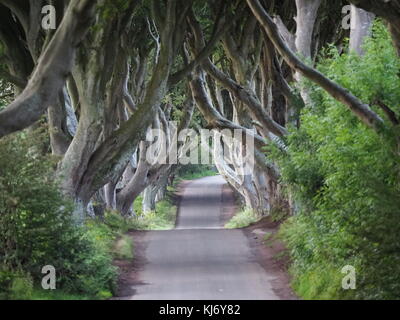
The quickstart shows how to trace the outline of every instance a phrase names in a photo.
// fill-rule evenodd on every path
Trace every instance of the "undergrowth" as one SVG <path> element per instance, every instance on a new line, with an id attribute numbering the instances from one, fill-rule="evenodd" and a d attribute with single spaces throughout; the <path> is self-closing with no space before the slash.
<path id="1" fill-rule="evenodd" d="M 115 254 L 113 246 L 114 241 L 129 228 L 129 223 L 116 214 L 106 213 L 104 221 L 90 220 L 85 224 L 78 225 L 73 219 L 74 205 L 61 195 L 54 174 L 57 159 L 53 159 L 47 151 L 46 127 L 41 127 L 34 131 L 22 132 L 0 139 L 0 299 L 104 299 L 112 296 L 116 288 L 117 268 L 112 265 L 115 255 L 125 257 L 129 256 L 130 244 L 124 244 Z M 43 266 L 54 266 L 56 273 L 56 290 L 44 290 L 41 286 Z"/>
<path id="2" fill-rule="evenodd" d="M 147 213 L 143 213 L 142 206 L 142 196 L 139 196 L 134 203 L 134 209 L 136 216 L 131 219 L 131 224 L 133 229 L 140 230 L 166 230 L 173 229 L 175 226 L 177 211 L 177 207 L 171 203 L 173 202 L 169 197 L 156 203 L 155 210 Z"/>
<path id="3" fill-rule="evenodd" d="M 303 110 L 301 118 L 302 127 L 298 130 L 292 129 L 286 140 L 287 149 L 283 152 L 277 148 L 272 156 L 278 163 L 281 170 L 282 182 L 291 193 L 298 209 L 297 213 L 284 224 L 280 233 L 290 250 L 292 262 L 290 270 L 293 278 L 293 286 L 297 294 L 304 299 L 400 299 L 400 227 L 399 220 L 400 196 L 398 142 L 393 139 L 399 132 L 394 128 L 378 134 L 361 123 L 350 111 L 319 87 L 309 83 L 310 93 L 315 106 Z M 400 61 L 397 57 L 386 29 L 380 22 L 374 28 L 374 36 L 365 44 L 366 54 L 362 57 L 351 54 L 339 54 L 335 47 L 328 48 L 320 60 L 319 69 L 369 104 L 383 119 L 385 115 L 374 102 L 380 101 L 400 115 Z M 346 274 L 342 274 L 342 268 L 348 265 L 355 267 L 356 289 L 342 289 L 342 280 Z"/>
<path id="4" fill-rule="evenodd" d="M 259 220 L 259 217 L 255 214 L 253 210 L 247 208 L 240 211 L 236 214 L 225 224 L 225 228 L 232 229 L 239 228 L 243 228 L 255 223 Z"/>

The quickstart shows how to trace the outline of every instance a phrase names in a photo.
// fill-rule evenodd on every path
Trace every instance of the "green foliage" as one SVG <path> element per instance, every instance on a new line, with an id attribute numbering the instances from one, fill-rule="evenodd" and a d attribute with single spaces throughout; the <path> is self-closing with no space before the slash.
<path id="1" fill-rule="evenodd" d="M 21 271 L 14 271 L 14 272 L 7 270 L 2 267 L 0 270 L 0 300 L 11 299 L 15 300 L 22 299 L 28 299 L 32 295 L 33 287 L 33 281 L 32 277 L 28 274 Z"/>
<path id="2" fill-rule="evenodd" d="M 133 209 L 138 218 L 139 217 L 143 215 L 142 205 L 143 201 L 143 197 L 144 196 L 140 195 L 135 200 L 133 204 Z"/>
<path id="3" fill-rule="evenodd" d="M 112 212 L 107 211 L 104 216 L 104 217 L 103 221 L 98 221 L 99 227 L 105 228 L 110 232 L 112 233 L 112 237 L 115 237 L 124 233 L 125 233 L 131 229 L 131 219 L 123 217 L 117 212 L 110 211 Z"/>
<path id="4" fill-rule="evenodd" d="M 22 133 L 4 138 L 0 142 L 0 152 L 2 156 L 0 160 L 0 289 L 2 298 L 15 299 L 26 299 L 30 297 L 33 287 L 39 287 L 42 277 L 41 270 L 44 265 L 52 265 L 56 268 L 57 282 L 57 290 L 91 296 L 95 296 L 102 292 L 115 290 L 116 269 L 112 265 L 112 257 L 103 241 L 98 241 L 97 233 L 86 226 L 77 226 L 72 219 L 73 206 L 62 197 L 55 182 L 53 169 L 55 162 L 44 153 L 46 143 L 43 130 L 33 133 Z"/>
<path id="5" fill-rule="evenodd" d="M 133 240 L 130 236 L 126 235 L 122 235 L 120 239 L 116 242 L 113 252 L 114 252 L 114 256 L 118 259 L 123 259 L 127 260 L 129 259 L 133 259 L 133 252 L 134 248 L 133 244 Z"/>
<path id="6" fill-rule="evenodd" d="M 166 230 L 173 229 L 175 226 L 177 210 L 177 207 L 173 205 L 170 199 L 165 199 L 160 201 L 156 203 L 156 207 L 155 211 L 149 212 L 144 214 L 142 210 L 142 202 L 143 198 L 140 196 L 135 200 L 134 205 L 134 209 L 137 217 L 131 219 L 132 228 L 138 230 Z"/>
<path id="7" fill-rule="evenodd" d="M 11 297 L 11 299 L 25 299 L 23 300 L 30 299 L 28 298 L 32 295 L 33 287 L 33 282 L 32 278 L 28 275 L 24 275 L 26 276 L 18 276 L 14 278 L 13 279 L 10 289 Z"/>
<path id="8" fill-rule="evenodd" d="M 99 293 L 96 297 L 80 294 L 75 294 L 68 292 L 67 292 L 60 290 L 45 290 L 38 288 L 34 288 L 34 289 L 32 293 L 29 298 L 29 300 L 96 300 L 101 298 Z"/>
<path id="9" fill-rule="evenodd" d="M 315 107 L 304 109 L 301 119 L 302 126 L 300 130 L 293 130 L 287 141 L 288 149 L 284 152 L 275 150 L 272 155 L 282 168 L 282 179 L 295 197 L 300 213 L 287 221 L 281 232 L 290 249 L 293 261 L 291 271 L 294 277 L 293 285 L 298 294 L 304 298 L 339 299 L 395 299 L 400 297 L 400 238 L 399 209 L 400 205 L 399 158 L 394 137 L 398 133 L 390 130 L 379 135 L 364 125 L 342 105 L 316 86 L 310 86 Z M 339 55 L 333 47 L 327 50 L 319 68 L 331 78 L 352 91 L 365 102 L 372 103 L 378 99 L 400 115 L 400 61 L 396 56 L 387 31 L 380 23 L 374 27 L 374 38 L 368 41 L 365 46 L 367 53 L 363 58 L 351 54 Z M 357 290 L 345 290 L 341 289 L 342 269 L 346 264 L 356 267 Z"/>
<path id="10" fill-rule="evenodd" d="M 259 217 L 250 209 L 246 208 L 237 213 L 234 217 L 232 217 L 230 221 L 225 224 L 225 228 L 232 229 L 239 228 L 243 228 L 248 226 L 258 221 Z"/>

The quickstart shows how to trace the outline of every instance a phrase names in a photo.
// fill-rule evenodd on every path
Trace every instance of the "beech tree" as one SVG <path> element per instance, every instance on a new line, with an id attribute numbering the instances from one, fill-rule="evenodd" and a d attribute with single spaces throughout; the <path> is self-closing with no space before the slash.
<path id="1" fill-rule="evenodd" d="M 158 158 L 172 150 L 182 153 L 189 141 L 177 141 L 176 136 L 184 129 L 200 130 L 200 124 L 192 120 L 194 111 L 199 113 L 232 160 L 246 155 L 246 139 L 241 139 L 241 149 L 229 139 L 235 129 L 254 140 L 254 171 L 243 175 L 240 165 L 227 163 L 220 150 L 211 147 L 217 169 L 243 198 L 244 204 L 263 216 L 275 208 L 297 206 L 282 192 L 279 167 L 267 158 L 271 146 L 276 144 L 283 150 L 291 127 L 301 127 L 299 115 L 302 108 L 312 108 L 314 103 L 305 83 L 310 80 L 339 101 L 365 125 L 379 133 L 398 124 L 397 115 L 381 101 L 363 101 L 350 91 L 318 71 L 315 67 L 320 50 L 331 43 L 341 49 L 344 37 L 350 37 L 349 49 L 363 55 L 362 42 L 369 36 L 375 16 L 381 17 L 388 25 L 395 46 L 400 53 L 399 1 L 328 1 L 320 0 L 272 1 L 249 0 L 243 1 L 193 1 L 175 0 L 161 1 L 59 0 L 51 2 L 57 13 L 56 30 L 42 30 L 41 25 L 43 1 L 22 1 L 0 0 L 0 15 L 2 19 L 0 30 L 1 52 L 0 77 L 5 86 L 12 86 L 15 99 L 0 111 L 0 137 L 28 128 L 44 117 L 48 126 L 52 153 L 59 157 L 57 175 L 62 192 L 77 203 L 77 216 L 83 220 L 86 211 L 92 212 L 93 202 L 102 209 L 116 210 L 125 215 L 133 214 L 132 203 L 140 194 L 144 194 L 144 211 L 152 210 L 156 199 L 162 199 L 170 175 L 179 167 L 179 163 L 150 163 L 146 157 L 150 144 L 145 138 L 154 129 L 161 129 L 167 138 L 165 146 L 159 145 Z M 342 7 L 351 4 L 354 28 L 350 31 L 342 29 Z M 376 110 L 375 105 L 386 115 L 385 120 Z M 176 126 L 170 120 L 178 120 Z"/>

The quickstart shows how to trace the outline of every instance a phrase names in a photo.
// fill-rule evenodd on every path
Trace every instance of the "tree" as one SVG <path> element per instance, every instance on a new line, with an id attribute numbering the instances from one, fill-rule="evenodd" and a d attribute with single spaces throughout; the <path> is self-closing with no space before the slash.
<path id="1" fill-rule="evenodd" d="M 74 199 L 80 208 L 77 212 L 82 219 L 86 209 L 92 202 L 101 203 L 101 207 L 120 211 L 124 214 L 132 213 L 132 201 L 145 190 L 147 204 L 152 204 L 165 187 L 166 176 L 178 168 L 176 164 L 151 164 L 145 156 L 150 144 L 145 141 L 147 133 L 156 128 L 162 129 L 168 138 L 166 150 L 185 148 L 185 142 L 173 143 L 174 132 L 187 128 L 199 129 L 198 124 L 191 122 L 194 106 L 209 127 L 214 129 L 216 143 L 221 142 L 230 158 L 243 157 L 247 145 L 242 138 L 242 154 L 229 141 L 232 132 L 240 130 L 255 141 L 254 173 L 243 176 L 239 165 L 229 165 L 216 148 L 212 149 L 218 169 L 243 197 L 246 204 L 261 214 L 266 214 L 276 206 L 287 206 L 287 198 L 281 191 L 279 167 L 263 154 L 277 144 L 284 150 L 290 127 L 300 128 L 299 114 L 302 108 L 313 108 L 314 103 L 306 83 L 312 81 L 349 109 L 360 121 L 380 134 L 398 123 L 396 114 L 381 100 L 364 102 L 346 88 L 331 80 L 315 68 L 320 50 L 330 42 L 341 48 L 345 33 L 338 22 L 344 1 L 301 0 L 265 3 L 259 0 L 202 2 L 171 0 L 165 2 L 132 0 L 128 1 L 87 0 L 56 1 L 57 31 L 44 31 L 33 22 L 41 19 L 41 1 L 19 1 L 1 0 L 0 4 L 3 23 L 0 30 L 2 64 L 0 70 L 3 80 L 14 85 L 16 99 L 0 113 L 0 137 L 33 125 L 44 115 L 48 125 L 52 153 L 60 157 L 57 171 L 61 187 L 65 195 Z M 380 7 L 370 1 L 351 1 L 354 17 L 363 23 L 350 32 L 350 49 L 362 54 L 362 41 L 368 36 L 374 13 L 387 20 L 396 46 L 397 2 L 392 1 Z M 179 112 L 179 125 L 168 123 Z M 382 119 L 382 112 L 390 121 Z"/>
<path id="2" fill-rule="evenodd" d="M 75 56 L 76 48 L 82 40 L 91 24 L 94 13 L 94 8 L 97 1 L 81 1 L 75 0 L 70 3 L 67 9 L 62 23 L 50 42 L 38 59 L 38 63 L 26 87 L 18 97 L 6 108 L 0 112 L 0 137 L 26 127 L 37 121 L 50 105 L 55 102 L 57 96 L 64 84 L 67 76 L 73 65 L 73 61 Z M 20 7 L 16 3 L 10 4 L 7 0 L 4 4 L 9 4 L 15 11 L 22 23 L 27 29 L 26 12 L 21 12 Z M 31 50 L 34 51 L 32 39 L 26 40 L 31 43 Z M 30 9 L 32 12 L 35 7 L 32 1 Z M 25 32 L 35 32 L 31 30 Z"/>

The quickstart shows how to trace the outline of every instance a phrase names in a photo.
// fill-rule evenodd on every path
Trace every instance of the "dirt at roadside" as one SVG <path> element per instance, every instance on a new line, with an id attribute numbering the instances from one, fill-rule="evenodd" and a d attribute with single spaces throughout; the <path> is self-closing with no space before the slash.
<path id="1" fill-rule="evenodd" d="M 146 263 L 145 252 L 147 244 L 146 241 L 146 231 L 131 231 L 126 234 L 130 236 L 134 239 L 134 258 L 130 260 L 114 260 L 113 264 L 119 268 L 119 275 L 117 283 L 117 291 L 115 297 L 112 298 L 112 300 L 124 300 L 134 295 L 136 290 L 132 287 L 142 283 L 139 279 L 139 271 L 141 271 Z"/>
<path id="2" fill-rule="evenodd" d="M 295 294 L 290 286 L 290 277 L 288 273 L 288 268 L 290 261 L 286 247 L 277 237 L 280 223 L 272 221 L 271 217 L 266 217 L 257 223 L 243 229 L 243 230 L 249 241 L 250 247 L 256 260 L 268 273 L 273 275 L 275 279 L 271 281 L 273 286 L 273 289 L 277 296 L 284 300 L 297 300 L 298 298 Z"/>
<path id="3" fill-rule="evenodd" d="M 190 180 L 183 180 L 177 185 L 174 192 L 171 197 L 173 205 L 177 207 L 177 210 L 175 224 L 175 228 L 178 224 L 178 223 L 180 215 L 180 204 L 185 188 L 190 182 Z"/>

